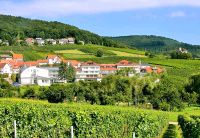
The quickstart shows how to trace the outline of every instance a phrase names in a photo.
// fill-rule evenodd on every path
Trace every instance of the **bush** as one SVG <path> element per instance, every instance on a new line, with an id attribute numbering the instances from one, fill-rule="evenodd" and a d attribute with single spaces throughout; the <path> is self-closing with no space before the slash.
<path id="1" fill-rule="evenodd" d="M 28 88 L 25 92 L 23 96 L 21 97 L 24 98 L 28 98 L 28 99 L 32 98 L 36 98 L 37 97 L 36 94 L 35 90 L 32 88 Z"/>
<path id="2" fill-rule="evenodd" d="M 45 95 L 48 101 L 48 102 L 53 103 L 62 103 L 66 97 L 66 95 L 65 88 L 64 90 L 62 85 L 52 85 L 52 87 L 51 85 L 47 91 L 46 91 Z"/>
<path id="3" fill-rule="evenodd" d="M 187 116 L 179 115 L 178 118 L 179 125 L 180 125 L 183 132 L 183 134 L 184 138 L 199 138 L 200 134 L 200 116 Z"/>
<path id="4" fill-rule="evenodd" d="M 99 49 L 96 54 L 97 57 L 102 57 L 104 53 L 103 54 L 103 50 Z"/>

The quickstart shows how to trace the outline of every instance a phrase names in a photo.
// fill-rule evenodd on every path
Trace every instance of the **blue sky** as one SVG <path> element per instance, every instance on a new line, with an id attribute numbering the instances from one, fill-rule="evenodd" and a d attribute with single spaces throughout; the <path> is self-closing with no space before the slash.
<path id="1" fill-rule="evenodd" d="M 51 21 L 58 21 L 76 26 L 82 29 L 85 29 L 103 36 L 111 36 L 134 35 L 159 35 L 176 39 L 180 41 L 189 43 L 194 44 L 200 44 L 200 0 L 172 0 L 174 1 L 166 0 L 99 0 L 28 0 L 0 0 L 0 14 L 6 14 L 26 17 L 34 19 L 41 19 Z"/>

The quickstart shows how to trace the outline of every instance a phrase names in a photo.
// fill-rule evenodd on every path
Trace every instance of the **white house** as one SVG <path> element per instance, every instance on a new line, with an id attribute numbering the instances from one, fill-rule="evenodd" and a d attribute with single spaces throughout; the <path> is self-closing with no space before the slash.
<path id="1" fill-rule="evenodd" d="M 35 40 L 38 45 L 43 46 L 45 44 L 45 40 L 44 40 L 41 38 L 36 38 L 36 40 Z"/>
<path id="2" fill-rule="evenodd" d="M 66 43 L 73 44 L 75 43 L 75 38 L 71 37 L 67 38 L 68 42 Z"/>
<path id="3" fill-rule="evenodd" d="M 48 55 L 46 59 L 48 60 L 48 64 L 53 65 L 53 64 L 57 64 L 61 63 L 61 61 L 60 57 L 59 57 L 56 55 Z"/>
<path id="4" fill-rule="evenodd" d="M 87 61 L 89 62 L 82 63 L 80 67 L 80 68 L 77 69 L 76 75 L 75 79 L 77 79 L 74 81 L 87 80 L 94 80 L 101 81 L 101 77 L 100 72 L 101 72 L 100 67 L 101 66 L 96 63 L 91 61 Z"/>
<path id="5" fill-rule="evenodd" d="M 68 39 L 62 38 L 64 39 L 59 39 L 58 42 L 60 45 L 63 45 L 68 43 Z"/>
<path id="6" fill-rule="evenodd" d="M 49 76 L 49 71 L 46 69 L 42 69 L 35 66 L 30 66 L 32 67 L 25 68 L 21 70 L 20 77 L 20 83 L 23 85 L 33 85 L 35 84 L 41 86 L 50 86 L 51 84 L 51 78 Z"/>
<path id="7" fill-rule="evenodd" d="M 56 45 L 57 44 L 56 40 L 52 39 L 46 39 L 46 42 L 52 45 Z"/>
<path id="8" fill-rule="evenodd" d="M 7 75 L 11 76 L 13 72 L 12 73 L 12 68 L 9 64 L 5 63 L 0 63 L 0 74 L 9 74 Z"/>

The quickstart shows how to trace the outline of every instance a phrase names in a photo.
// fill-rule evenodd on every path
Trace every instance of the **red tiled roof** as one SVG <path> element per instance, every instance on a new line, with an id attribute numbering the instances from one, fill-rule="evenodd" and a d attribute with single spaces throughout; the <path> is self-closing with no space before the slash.
<path id="1" fill-rule="evenodd" d="M 45 59 L 52 59 L 59 56 L 50 54 L 46 56 L 48 57 Z"/>
<path id="2" fill-rule="evenodd" d="M 159 74 L 163 72 L 164 71 L 160 68 L 157 68 L 157 73 Z"/>
<path id="3" fill-rule="evenodd" d="M 23 55 L 21 54 L 13 54 L 13 59 L 23 59 Z"/>
<path id="4" fill-rule="evenodd" d="M 126 60 L 122 60 L 115 65 L 119 65 L 117 66 L 124 65 L 122 66 L 126 65 L 130 65 L 128 66 L 133 65 L 133 63 Z"/>
<path id="5" fill-rule="evenodd" d="M 117 69 L 118 68 L 114 68 L 110 67 L 111 68 L 102 68 L 99 70 L 104 71 L 116 71 Z"/>
<path id="6" fill-rule="evenodd" d="M 0 63 L 0 69 L 2 69 L 6 64 L 7 63 Z"/>
<path id="7" fill-rule="evenodd" d="M 38 63 L 48 63 L 48 60 L 37 60 Z"/>
<path id="8" fill-rule="evenodd" d="M 151 67 L 146 67 L 145 69 L 147 73 L 152 73 L 153 71 Z"/>
<path id="9" fill-rule="evenodd" d="M 98 66 L 100 65 L 92 61 L 90 61 L 82 63 L 82 66 Z"/>
<path id="10" fill-rule="evenodd" d="M 24 62 L 24 65 L 29 66 L 38 66 L 38 62 L 36 61 L 30 61 L 28 62 Z"/>

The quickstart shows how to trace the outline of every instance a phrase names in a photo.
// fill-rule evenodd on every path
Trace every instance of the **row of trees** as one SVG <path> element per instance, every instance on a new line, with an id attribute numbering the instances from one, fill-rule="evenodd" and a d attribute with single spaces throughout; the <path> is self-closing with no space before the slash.
<path id="1" fill-rule="evenodd" d="M 93 81 L 88 82 L 82 81 L 65 85 L 60 85 L 58 84 L 50 86 L 49 88 L 43 87 L 40 88 L 39 92 L 35 92 L 32 88 L 26 90 L 24 97 L 33 98 L 46 99 L 50 102 L 56 103 L 65 101 L 78 102 L 88 102 L 92 104 L 109 105 L 117 105 L 122 104 L 139 106 L 144 105 L 152 105 L 153 108 L 167 111 L 171 111 L 171 110 L 175 111 L 182 110 L 185 106 L 184 102 L 191 104 L 196 103 L 199 96 L 193 92 L 192 93 L 185 91 L 184 87 L 177 87 L 176 81 L 170 77 L 166 75 L 159 76 L 155 74 L 151 74 L 144 77 L 135 76 L 131 78 L 125 76 L 119 75 L 111 75 L 103 78 L 101 82 Z"/>
<path id="2" fill-rule="evenodd" d="M 170 55 L 172 59 L 192 59 L 192 54 L 190 53 L 184 53 L 177 51 L 175 51 L 170 54 Z"/>

